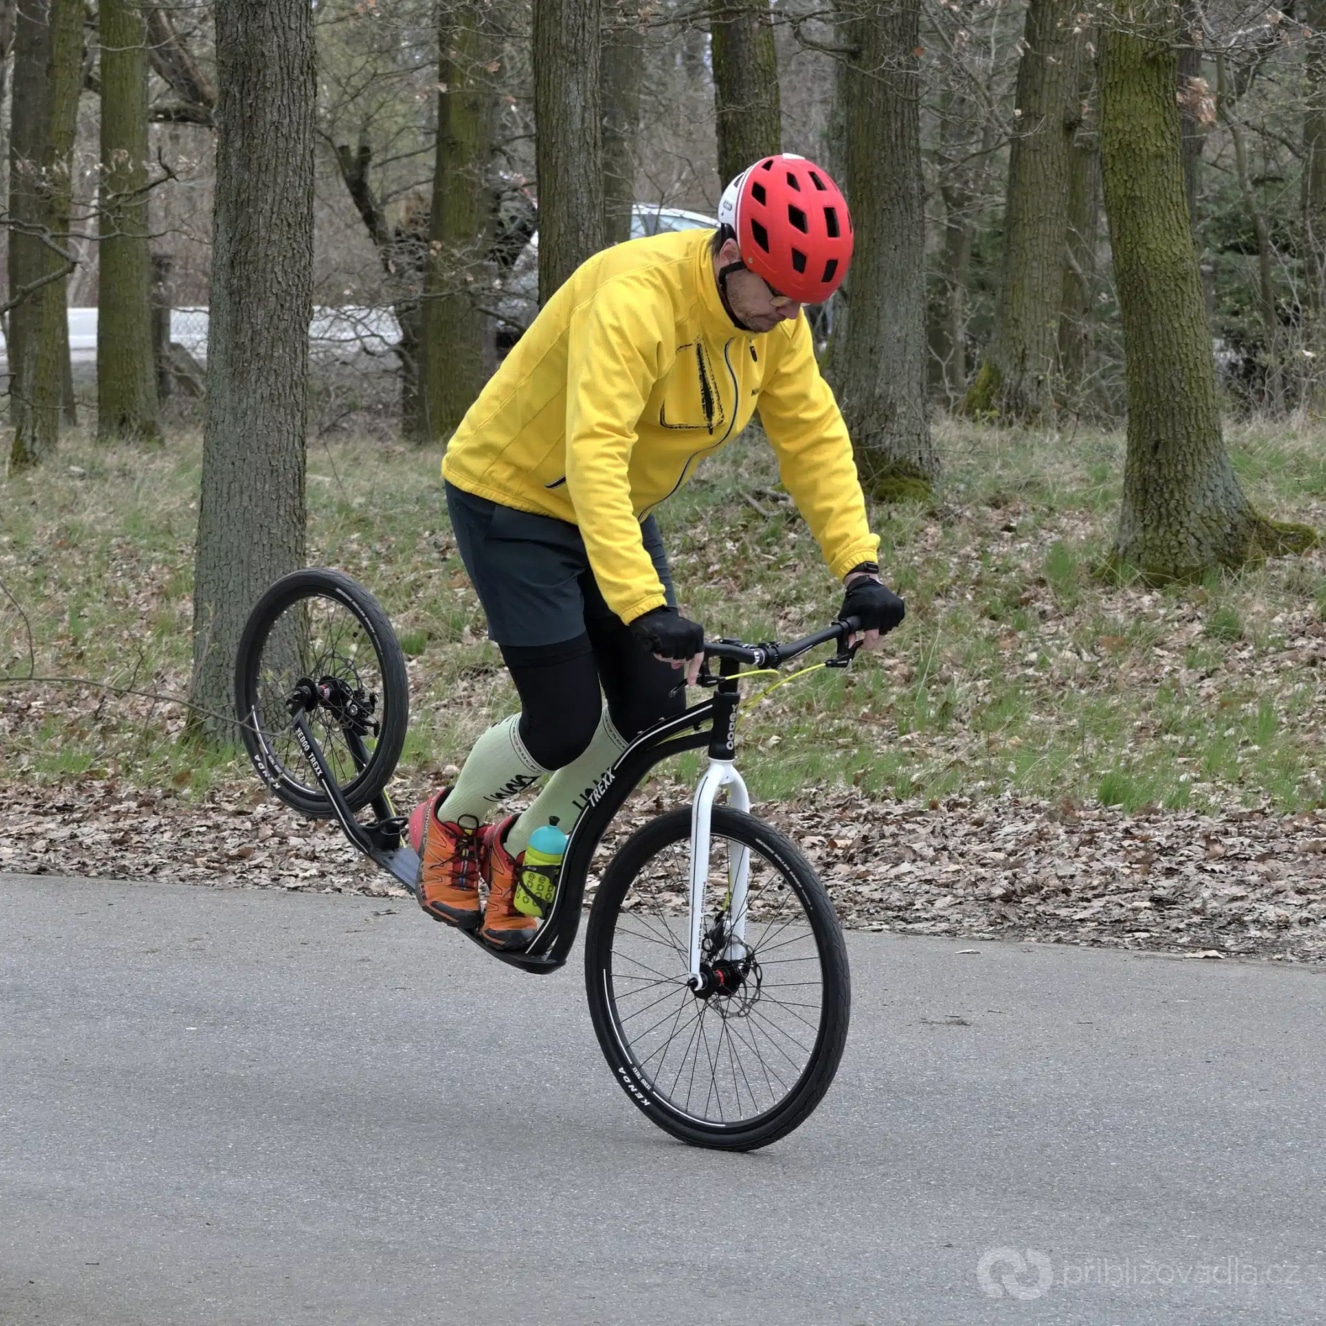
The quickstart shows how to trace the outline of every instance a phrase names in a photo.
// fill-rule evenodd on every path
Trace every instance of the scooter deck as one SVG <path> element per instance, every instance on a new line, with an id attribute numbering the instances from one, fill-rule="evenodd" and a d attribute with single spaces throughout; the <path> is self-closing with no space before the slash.
<path id="1" fill-rule="evenodd" d="M 409 845 L 403 845 L 392 849 L 373 849 L 368 854 L 379 866 L 386 870 L 413 895 L 417 897 L 419 873 L 419 856 Z"/>

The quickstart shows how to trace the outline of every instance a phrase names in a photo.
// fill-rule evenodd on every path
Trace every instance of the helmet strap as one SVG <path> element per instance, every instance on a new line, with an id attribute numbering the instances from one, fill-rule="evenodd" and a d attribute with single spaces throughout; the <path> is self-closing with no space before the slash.
<path id="1" fill-rule="evenodd" d="M 727 314 L 733 323 L 739 329 L 747 332 L 754 330 L 739 319 L 733 310 L 727 293 L 727 282 L 731 273 L 740 270 L 748 270 L 743 261 L 736 261 L 727 264 L 718 270 L 717 277 L 717 282 L 720 299 Z"/>

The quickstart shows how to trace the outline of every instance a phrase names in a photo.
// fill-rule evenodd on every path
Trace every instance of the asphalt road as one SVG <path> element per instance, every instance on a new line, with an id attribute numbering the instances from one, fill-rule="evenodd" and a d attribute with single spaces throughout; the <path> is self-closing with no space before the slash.
<path id="1" fill-rule="evenodd" d="M 1039 946 L 853 935 L 854 1025 L 841 1071 L 824 1104 L 802 1129 L 764 1152 L 732 1156 L 687 1148 L 654 1129 L 615 1086 L 592 1036 L 577 963 L 544 980 L 498 965 L 404 901 L 0 876 L 0 1322 L 3 1326 L 342 1323 L 759 1323 L 763 1326 L 876 1323 L 1326 1322 L 1323 974 L 1300 969 Z"/>

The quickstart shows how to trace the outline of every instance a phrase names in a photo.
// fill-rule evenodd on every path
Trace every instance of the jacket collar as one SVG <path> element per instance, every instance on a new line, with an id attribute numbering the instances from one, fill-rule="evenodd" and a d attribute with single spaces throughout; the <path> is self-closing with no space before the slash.
<path id="1" fill-rule="evenodd" d="M 697 231 L 698 242 L 694 268 L 699 296 L 699 303 L 705 330 L 725 339 L 735 336 L 751 336 L 756 334 L 736 327 L 722 302 L 714 274 L 713 258 L 710 252 L 711 231 Z"/>

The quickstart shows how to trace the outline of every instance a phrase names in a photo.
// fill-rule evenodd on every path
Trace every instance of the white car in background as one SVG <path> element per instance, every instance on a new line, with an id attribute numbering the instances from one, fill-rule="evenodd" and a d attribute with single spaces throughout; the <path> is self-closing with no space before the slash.
<path id="1" fill-rule="evenodd" d="M 499 297 L 495 310 L 498 322 L 497 336 L 499 351 L 506 352 L 528 327 L 538 311 L 538 234 L 536 230 L 501 284 Z M 716 218 L 696 212 L 650 203 L 635 203 L 632 209 L 630 238 L 635 239 L 662 233 L 698 229 L 715 230 L 718 225 Z"/>
<path id="2" fill-rule="evenodd" d="M 391 310 L 349 306 L 340 308 L 315 306 L 310 326 L 310 358 L 315 363 L 338 361 L 351 362 L 361 353 L 381 358 L 400 340 L 399 326 Z M 171 343 L 182 347 L 201 364 L 206 362 L 210 315 L 208 306 L 186 306 L 171 309 Z M 96 363 L 98 312 L 96 307 L 70 307 L 67 311 L 71 363 Z M 7 352 L 3 335 L 0 331 L 0 373 L 7 371 Z"/>

